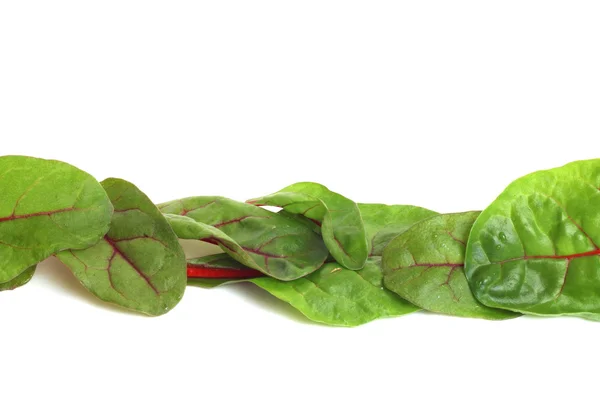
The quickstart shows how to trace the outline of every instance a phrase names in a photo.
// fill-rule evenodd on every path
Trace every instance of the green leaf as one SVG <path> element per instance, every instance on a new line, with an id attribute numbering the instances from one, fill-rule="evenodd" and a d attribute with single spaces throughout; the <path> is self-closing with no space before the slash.
<path id="1" fill-rule="evenodd" d="M 102 184 L 109 196 L 115 209 L 110 230 L 102 240 L 92 247 L 84 250 L 71 250 L 59 253 L 58 258 L 68 266 L 85 287 L 102 300 L 150 315 L 161 315 L 172 309 L 182 298 L 186 284 L 186 265 L 185 256 L 177 238 L 167 221 L 150 199 L 131 183 L 118 179 L 107 179 Z"/>
<path id="2" fill-rule="evenodd" d="M 251 204 L 281 207 L 287 212 L 302 215 L 314 221 L 321 223 L 321 233 L 327 247 L 332 255 L 340 264 L 349 269 L 356 270 L 362 268 L 369 254 L 369 249 L 364 224 L 357 204 L 341 195 L 331 191 L 322 185 L 310 182 L 301 182 L 289 186 L 273 194 L 249 200 Z"/>
<path id="3" fill-rule="evenodd" d="M 354 271 L 343 268 L 337 263 L 329 263 L 319 270 L 304 278 L 289 282 L 283 282 L 270 278 L 255 278 L 250 281 L 282 300 L 289 303 L 311 320 L 330 325 L 350 327 L 360 325 L 379 318 L 398 316 L 416 311 L 418 308 L 402 299 L 393 293 L 386 290 L 382 287 L 382 276 L 379 257 L 369 258 L 361 270 Z"/>
<path id="4" fill-rule="evenodd" d="M 505 190 L 477 219 L 470 234 L 466 255 L 466 274 L 473 292 L 479 301 L 486 305 L 537 315 L 576 315 L 595 318 L 600 316 L 600 205 L 600 159 L 570 163 L 562 167 L 529 174 L 511 183 Z"/>
<path id="5" fill-rule="evenodd" d="M 23 272 L 18 276 L 12 280 L 4 283 L 0 283 L 0 291 L 12 290 L 24 285 L 29 282 L 32 278 L 36 270 L 37 266 L 38 265 L 34 265 Z"/>
<path id="6" fill-rule="evenodd" d="M 381 256 L 385 247 L 392 239 L 408 229 L 414 224 L 422 220 L 438 214 L 438 213 L 421 207 L 406 205 L 364 204 L 359 202 L 358 206 L 360 210 L 364 223 L 368 240 L 370 244 L 370 256 Z"/>
<path id="7" fill-rule="evenodd" d="M 197 239 L 218 244 L 233 257 L 245 265 L 281 280 L 294 280 L 313 272 L 323 265 L 328 254 L 327 250 L 321 238 L 308 226 L 297 221 L 252 205 L 238 202 L 221 197 L 192 197 L 159 205 L 163 213 L 179 215 L 180 219 L 169 216 L 169 220 L 180 239 Z"/>
<path id="8" fill-rule="evenodd" d="M 450 214 L 435 216 L 417 223 L 390 242 L 383 254 L 383 270 L 385 287 L 414 304 L 426 310 L 443 314 L 490 319 L 501 319 L 512 318 L 518 315 L 508 311 L 486 307 L 477 301 L 471 293 L 464 271 L 464 259 L 466 242 L 473 223 L 480 212 L 465 212 L 467 213 Z"/>
<path id="9" fill-rule="evenodd" d="M 17 156 L 0 157 L 0 192 L 2 197 L 0 203 L 0 282 L 7 282 L 16 278 L 29 268 L 57 252 L 66 249 L 84 249 L 96 243 L 109 229 L 112 207 L 104 190 L 92 176 L 64 162 Z"/>

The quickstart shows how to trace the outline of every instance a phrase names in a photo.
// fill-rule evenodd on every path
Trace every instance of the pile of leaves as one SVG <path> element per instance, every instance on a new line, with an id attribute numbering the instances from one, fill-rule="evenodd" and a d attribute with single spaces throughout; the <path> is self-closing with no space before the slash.
<path id="1" fill-rule="evenodd" d="M 190 197 L 156 205 L 138 188 L 125 180 L 111 178 L 101 182 L 74 166 L 58 161 L 19 156 L 0 157 L 0 290 L 14 289 L 27 283 L 34 275 L 37 263 L 55 255 L 91 293 L 104 301 L 150 315 L 161 315 L 174 308 L 183 297 L 187 284 L 206 288 L 248 281 L 295 307 L 309 319 L 329 325 L 356 326 L 378 318 L 400 316 L 422 309 L 449 315 L 500 320 L 523 315 L 574 315 L 596 320 L 600 318 L 600 159 L 574 162 L 559 168 L 536 172 L 513 181 L 486 210 L 443 215 L 414 205 L 359 204 L 314 182 L 296 183 L 272 194 L 242 202 L 216 196 Z M 203 241 L 220 247 L 222 253 L 187 260 L 179 239 Z M 276 207 L 279 212 L 270 211 L 263 206 Z"/>

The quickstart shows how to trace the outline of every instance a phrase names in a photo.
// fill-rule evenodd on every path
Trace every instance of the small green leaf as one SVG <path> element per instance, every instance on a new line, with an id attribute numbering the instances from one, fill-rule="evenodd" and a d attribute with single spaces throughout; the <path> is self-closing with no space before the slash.
<path id="1" fill-rule="evenodd" d="M 468 242 L 466 256 L 466 274 L 473 292 L 479 301 L 491 307 L 498 307 L 535 315 L 576 315 L 589 318 L 599 318 L 600 311 L 600 159 L 571 163 L 559 168 L 536 172 L 525 176 L 511 183 L 490 206 L 483 211 L 474 224 Z"/>
<path id="2" fill-rule="evenodd" d="M 0 291 L 11 290 L 15 289 L 28 283 L 32 278 L 36 270 L 37 264 L 27 269 L 18 276 L 12 280 L 4 283 L 0 283 Z"/>
<path id="3" fill-rule="evenodd" d="M 464 257 L 466 243 L 470 229 L 480 212 L 466 212 L 466 213 L 438 215 L 419 222 L 391 241 L 383 253 L 383 270 L 385 287 L 414 304 L 426 310 L 443 314 L 490 319 L 502 319 L 513 318 L 519 315 L 508 311 L 486 307 L 480 303 L 473 297 L 464 273 Z"/>
<path id="4" fill-rule="evenodd" d="M 66 249 L 83 249 L 95 244 L 108 231 L 112 212 L 112 206 L 103 188 L 92 176 L 64 162 L 17 156 L 0 157 L 0 282 L 7 282 L 16 278 L 29 268 L 57 252 Z"/>
<path id="5" fill-rule="evenodd" d="M 406 205 L 364 204 L 359 202 L 358 206 L 360 210 L 364 223 L 371 250 L 370 256 L 381 256 L 385 247 L 392 239 L 405 231 L 414 224 L 422 220 L 439 214 L 438 213 L 421 207 Z"/>
<path id="6" fill-rule="evenodd" d="M 369 254 L 368 244 L 364 224 L 357 204 L 341 195 L 331 191 L 322 185 L 310 182 L 301 182 L 289 186 L 273 194 L 249 200 L 251 204 L 281 207 L 287 212 L 302 215 L 321 224 L 321 233 L 328 249 L 337 262 L 349 269 L 356 270 L 362 268 Z"/>
<path id="7" fill-rule="evenodd" d="M 164 213 L 179 215 L 180 217 L 167 216 L 177 234 L 182 239 L 193 239 L 202 240 L 219 245 L 234 258 L 245 265 L 281 280 L 294 280 L 313 272 L 323 265 L 328 254 L 321 238 L 308 226 L 295 220 L 252 205 L 238 202 L 221 197 L 192 197 L 163 204 L 159 206 Z"/>
<path id="8" fill-rule="evenodd" d="M 58 258 L 69 267 L 85 287 L 102 300 L 151 315 L 161 315 L 172 309 L 182 298 L 186 284 L 186 265 L 185 256 L 176 236 L 164 217 L 150 199 L 131 183 L 117 179 L 108 179 L 101 183 L 112 201 L 115 209 L 110 230 L 103 239 L 92 247 L 84 250 L 71 250 L 59 253 Z"/>

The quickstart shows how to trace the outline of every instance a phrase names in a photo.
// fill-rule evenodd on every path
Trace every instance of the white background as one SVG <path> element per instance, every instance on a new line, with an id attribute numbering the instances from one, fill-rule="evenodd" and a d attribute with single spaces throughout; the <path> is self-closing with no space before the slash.
<path id="1" fill-rule="evenodd" d="M 594 2 L 460 1 L 264 1 L 166 2 L 121 0 L 96 2 L 2 1 L 0 7 L 0 152 L 67 160 L 101 179 L 114 176 L 131 180 L 158 202 L 191 195 L 222 195 L 241 200 L 269 193 L 299 180 L 316 180 L 357 201 L 421 205 L 442 212 L 482 209 L 512 180 L 526 173 L 600 155 L 600 10 Z M 572 318 L 546 319 L 522 318 L 499 323 L 419 313 L 402 318 L 378 321 L 354 329 L 330 328 L 308 323 L 296 312 L 254 288 L 237 286 L 208 290 L 190 287 L 180 305 L 164 317 L 150 318 L 123 312 L 97 301 L 56 261 L 43 262 L 32 282 L 21 290 L 0 293 L 0 391 L 2 398 L 121 399 L 254 398 L 269 399 L 408 398 L 597 398 L 600 324 Z"/>

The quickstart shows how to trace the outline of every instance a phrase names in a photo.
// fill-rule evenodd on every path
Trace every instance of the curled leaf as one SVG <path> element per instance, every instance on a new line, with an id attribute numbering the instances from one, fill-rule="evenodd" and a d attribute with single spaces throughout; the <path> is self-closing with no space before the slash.
<path id="1" fill-rule="evenodd" d="M 343 196 L 330 190 L 322 185 L 310 182 L 301 182 L 289 186 L 275 193 L 247 201 L 252 204 L 274 206 L 283 208 L 286 212 L 303 215 L 321 225 L 321 233 L 328 249 L 336 261 L 348 269 L 357 270 L 362 268 L 369 254 L 368 244 L 364 224 L 357 204 Z"/>
<path id="2" fill-rule="evenodd" d="M 10 281 L 16 278 L 29 268 L 57 252 L 66 249 L 82 249 L 93 245 L 108 231 L 112 212 L 112 206 L 104 190 L 92 176 L 81 170 L 63 162 L 19 156 L 0 156 L 0 283 Z"/>
<path id="3" fill-rule="evenodd" d="M 32 278 L 36 270 L 37 264 L 27 269 L 18 276 L 10 281 L 4 283 L 0 283 L 0 291 L 11 290 L 15 289 L 28 283 Z"/>
<path id="4" fill-rule="evenodd" d="M 600 159 L 571 163 L 559 168 L 536 172 L 525 176 L 511 183 L 490 206 L 483 211 L 474 224 L 468 242 L 466 256 L 466 272 L 472 291 L 479 301 L 486 305 L 537 315 L 577 315 L 589 318 L 600 318 L 600 184 Z"/>
<path id="5" fill-rule="evenodd" d="M 242 203 L 221 197 L 192 197 L 163 204 L 159 206 L 164 213 L 179 215 L 179 217 L 168 216 L 169 220 L 180 239 L 196 239 L 218 244 L 233 257 L 245 265 L 281 280 L 294 280 L 313 272 L 323 265 L 328 253 L 320 237 L 308 226 L 298 221 L 249 204 Z"/>
<path id="6" fill-rule="evenodd" d="M 115 207 L 110 230 L 100 242 L 85 250 L 70 250 L 59 253 L 58 258 L 68 266 L 85 287 L 102 300 L 151 315 L 161 315 L 172 309 L 182 298 L 186 284 L 186 267 L 185 256 L 176 236 L 164 217 L 147 196 L 131 183 L 118 179 L 106 179 L 102 184 Z"/>
<path id="7" fill-rule="evenodd" d="M 464 258 L 466 242 L 472 225 L 480 212 L 466 212 L 466 213 L 438 215 L 419 222 L 391 241 L 383 253 L 383 270 L 385 287 L 414 304 L 426 310 L 451 315 L 492 319 L 514 318 L 517 314 L 503 310 L 487 307 L 478 302 L 473 296 L 464 273 Z"/>

